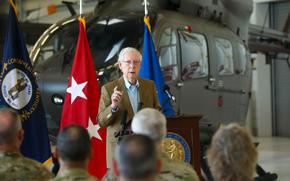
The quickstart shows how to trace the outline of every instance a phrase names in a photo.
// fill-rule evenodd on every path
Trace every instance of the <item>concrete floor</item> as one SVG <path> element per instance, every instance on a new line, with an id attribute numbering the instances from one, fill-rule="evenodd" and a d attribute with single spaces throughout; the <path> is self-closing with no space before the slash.
<path id="1" fill-rule="evenodd" d="M 260 143 L 258 147 L 259 156 L 258 161 L 258 162 L 266 172 L 273 172 L 278 174 L 278 181 L 289 181 L 290 179 L 290 138 L 274 137 L 258 137 L 254 139 L 254 140 Z"/>

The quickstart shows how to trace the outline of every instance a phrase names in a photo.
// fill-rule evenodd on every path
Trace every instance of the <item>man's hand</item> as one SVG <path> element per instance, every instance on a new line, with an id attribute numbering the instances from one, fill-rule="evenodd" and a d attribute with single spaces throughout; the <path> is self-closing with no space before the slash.
<path id="1" fill-rule="evenodd" d="M 117 88 L 118 88 L 117 85 L 114 89 L 114 91 L 111 97 L 111 103 L 112 101 L 111 108 L 116 109 L 117 109 L 117 108 L 119 104 L 122 99 L 123 93 L 123 91 L 118 91 Z"/>

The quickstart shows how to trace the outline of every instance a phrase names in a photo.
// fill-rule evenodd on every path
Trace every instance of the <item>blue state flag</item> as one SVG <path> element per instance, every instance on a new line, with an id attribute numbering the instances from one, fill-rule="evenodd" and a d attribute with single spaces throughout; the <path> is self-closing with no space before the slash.
<path id="1" fill-rule="evenodd" d="M 8 26 L 4 43 L 3 58 L 1 62 L 0 77 L 0 85 L 1 91 L 0 100 L 0 104 L 14 109 L 18 112 L 21 120 L 24 131 L 24 139 L 21 148 L 21 153 L 24 155 L 47 165 L 51 163 L 51 151 L 49 141 L 48 132 L 44 109 L 42 105 L 40 94 L 34 75 L 33 68 L 28 53 L 23 37 L 23 34 L 21 30 L 13 7 L 10 5 Z"/>
<path id="2" fill-rule="evenodd" d="M 150 26 L 149 21 L 149 17 L 145 16 L 144 19 L 145 24 L 144 25 L 144 35 L 143 46 L 142 59 L 142 63 L 140 71 L 140 77 L 146 78 L 155 81 L 155 85 L 158 93 L 158 98 L 160 103 L 162 107 L 163 112 L 166 116 L 170 116 L 174 115 L 174 110 L 173 112 L 172 106 L 168 97 L 163 91 L 163 88 L 165 83 L 161 69 L 156 55 L 155 50 L 154 44 L 149 30 Z"/>

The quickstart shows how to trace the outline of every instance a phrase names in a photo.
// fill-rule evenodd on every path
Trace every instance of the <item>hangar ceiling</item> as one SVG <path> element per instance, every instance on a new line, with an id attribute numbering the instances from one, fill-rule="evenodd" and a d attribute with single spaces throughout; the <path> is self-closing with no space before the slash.
<path id="1" fill-rule="evenodd" d="M 29 46 L 33 46 L 36 41 L 45 30 L 52 24 L 60 20 L 72 16 L 68 9 L 66 5 L 64 4 L 62 0 L 15 0 L 19 14 L 19 19 L 20 25 L 24 34 L 25 41 Z M 9 0 L 5 0 L 1 2 L 0 11 L 0 58 L 2 58 L 2 54 L 4 39 L 5 36 L 8 17 L 9 5 Z M 96 0 L 83 0 L 83 12 L 85 13 L 93 11 L 96 4 L 100 1 Z M 79 0 L 70 0 L 67 2 L 71 3 L 73 8 L 75 9 L 76 13 L 79 13 Z"/>
<path id="2" fill-rule="evenodd" d="M 15 1 L 17 5 L 20 16 L 20 21 L 51 24 L 54 23 L 59 20 L 70 16 L 71 15 L 68 9 L 65 5 L 62 0 L 15 0 Z M 99 1 L 97 0 L 83 0 L 83 9 L 84 13 L 88 12 L 93 11 L 95 6 Z M 1 5 L 1 12 L 5 14 L 8 14 L 9 1 L 7 0 L 2 3 Z M 79 0 L 68 0 L 70 1 L 65 1 L 71 3 L 77 13 L 79 13 Z"/>
<path id="3" fill-rule="evenodd" d="M 63 0 L 19 0 L 14 0 L 17 4 L 20 13 L 21 21 L 28 21 L 40 23 L 53 23 L 57 21 L 61 18 L 65 18 L 71 15 L 63 3 Z M 84 12 L 88 12 L 93 10 L 96 4 L 102 0 L 82 0 L 83 2 L 83 6 Z M 8 10 L 9 0 L 6 0 L 1 2 L 0 12 L 8 14 Z M 254 3 L 263 3 L 276 2 L 287 1 L 285 0 L 253 0 Z M 65 1 L 72 3 L 77 12 L 79 11 L 79 0 L 64 0 Z M 189 1 L 195 1 L 193 0 L 186 0 Z"/>

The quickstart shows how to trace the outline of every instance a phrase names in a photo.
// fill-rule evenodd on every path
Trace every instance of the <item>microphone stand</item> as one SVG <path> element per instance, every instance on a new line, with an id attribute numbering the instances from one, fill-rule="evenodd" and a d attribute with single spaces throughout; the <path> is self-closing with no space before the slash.
<path id="1" fill-rule="evenodd" d="M 131 130 L 131 120 L 127 121 L 127 117 L 128 111 L 126 110 L 124 110 L 121 115 L 120 126 L 121 126 L 119 130 L 115 132 L 114 131 L 114 136 L 117 140 L 117 144 L 119 144 L 123 137 L 127 135 L 129 135 L 133 133 Z M 141 106 L 142 105 L 138 106 L 141 107 Z"/>
<path id="2" fill-rule="evenodd" d="M 165 112 L 168 111 L 164 109 L 164 106 L 168 103 L 170 103 L 171 99 L 168 97 L 162 104 L 161 108 L 158 110 L 161 112 L 165 114 Z"/>

